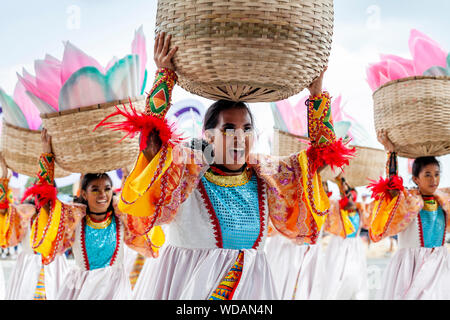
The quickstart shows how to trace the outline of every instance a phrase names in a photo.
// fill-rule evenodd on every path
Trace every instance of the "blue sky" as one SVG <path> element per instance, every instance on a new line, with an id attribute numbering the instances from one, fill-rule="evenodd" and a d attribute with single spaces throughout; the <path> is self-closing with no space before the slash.
<path id="1" fill-rule="evenodd" d="M 67 39 L 105 65 L 113 56 L 122 56 L 129 53 L 135 30 L 142 24 L 147 38 L 149 58 L 147 68 L 153 74 L 152 52 L 157 0 L 131 0 L 127 1 L 111 0 L 34 0 L 1 1 L 0 38 L 1 43 L 0 66 L 0 86 L 11 94 L 16 82 L 16 72 L 20 72 L 23 67 L 34 74 L 33 61 L 48 53 L 58 58 L 62 58 L 63 48 L 62 42 Z M 371 91 L 365 80 L 365 68 L 368 63 L 376 61 L 380 53 L 389 53 L 409 57 L 408 41 L 410 29 L 415 28 L 427 34 L 440 43 L 445 49 L 450 50 L 450 39 L 447 34 L 450 29 L 450 0 L 335 0 L 335 26 L 332 51 L 328 70 L 325 80 L 325 86 L 335 96 L 342 94 L 346 111 L 358 119 L 371 135 L 372 141 L 367 143 L 373 147 L 381 147 L 375 140 L 375 133 L 373 124 Z M 268 104 L 256 104 L 251 106 L 255 113 L 257 124 L 262 132 L 270 132 L 273 122 Z M 174 101 L 192 97 L 178 86 L 174 92 Z M 444 173 L 450 169 L 450 157 L 441 158 L 444 165 Z M 443 186 L 450 186 L 450 177 L 443 180 Z M 289 99 L 294 105 L 300 96 L 295 96 Z M 211 101 L 195 97 L 208 106 Z"/>

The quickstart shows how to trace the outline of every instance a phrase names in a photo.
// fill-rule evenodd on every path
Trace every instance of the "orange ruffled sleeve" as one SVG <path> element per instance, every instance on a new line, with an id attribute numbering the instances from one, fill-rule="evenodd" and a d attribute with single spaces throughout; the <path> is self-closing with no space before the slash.
<path id="1" fill-rule="evenodd" d="M 127 223 L 133 227 L 131 229 L 134 234 L 142 236 L 148 233 L 155 226 L 170 223 L 173 219 L 178 210 L 180 205 L 184 202 L 197 185 L 203 170 L 206 170 L 206 166 L 203 161 L 203 154 L 192 149 L 179 146 L 174 149 L 166 143 L 160 150 L 156 156 L 149 162 L 141 152 L 134 168 L 126 180 L 124 184 L 118 205 L 118 209 L 122 212 L 127 214 Z"/>
<path id="2" fill-rule="evenodd" d="M 264 182 L 267 189 L 268 205 L 270 221 L 275 229 L 286 237 L 292 239 L 298 244 L 309 243 L 311 244 L 316 242 L 326 218 L 330 205 L 329 200 L 323 188 L 321 176 L 316 172 L 312 173 L 308 163 L 306 151 L 301 152 L 287 157 L 274 157 L 263 155 L 255 155 L 250 161 L 257 174 Z"/>
<path id="3" fill-rule="evenodd" d="M 40 209 L 38 216 L 33 223 L 30 238 L 30 244 L 32 249 L 42 255 L 42 263 L 47 264 L 52 262 L 57 254 L 62 254 L 73 245 L 75 238 L 75 229 L 85 215 L 86 205 L 78 204 L 66 204 L 56 199 L 54 206 L 50 206 L 50 211 L 44 207 Z"/>
<path id="4" fill-rule="evenodd" d="M 24 238 L 28 229 L 32 217 L 36 211 L 34 206 L 30 204 L 15 205 L 13 199 L 12 193 L 9 189 L 9 178 L 0 178 L 0 202 L 3 213 L 0 213 L 0 247 L 5 248 L 12 247 L 18 245 Z"/>
<path id="5" fill-rule="evenodd" d="M 339 204 L 337 201 L 333 200 L 331 201 L 330 202 L 330 209 L 324 224 L 324 231 L 331 234 L 345 238 L 345 234 L 342 221 L 341 219 L 340 212 Z"/>
<path id="6" fill-rule="evenodd" d="M 435 196 L 435 197 L 445 213 L 446 213 L 446 217 L 447 223 L 446 222 L 447 229 L 446 227 L 446 232 L 450 232 L 450 188 L 445 188 L 447 189 L 440 189 L 436 191 Z"/>
<path id="7" fill-rule="evenodd" d="M 369 230 L 369 234 L 372 241 L 377 242 L 387 237 L 395 235 L 405 230 L 416 217 L 422 208 L 423 206 L 423 201 L 417 192 L 405 190 L 398 193 L 400 194 L 392 199 L 386 199 L 386 197 L 375 201 L 372 213 L 372 218 Z"/>
<path id="8" fill-rule="evenodd" d="M 30 204 L 26 204 L 18 205 L 11 204 L 7 210 L 4 214 L 0 214 L 0 247 L 5 248 L 12 247 L 17 245 L 22 242 L 26 234 L 29 227 L 32 216 L 34 215 L 36 211 L 34 206 Z"/>

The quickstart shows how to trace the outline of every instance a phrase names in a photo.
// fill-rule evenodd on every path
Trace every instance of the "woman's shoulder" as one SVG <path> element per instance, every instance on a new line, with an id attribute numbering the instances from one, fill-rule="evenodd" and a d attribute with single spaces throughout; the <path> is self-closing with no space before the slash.
<path id="1" fill-rule="evenodd" d="M 450 213 L 450 195 L 449 188 L 444 188 L 446 189 L 439 189 L 435 192 L 435 196 L 437 200 L 445 212 Z"/>

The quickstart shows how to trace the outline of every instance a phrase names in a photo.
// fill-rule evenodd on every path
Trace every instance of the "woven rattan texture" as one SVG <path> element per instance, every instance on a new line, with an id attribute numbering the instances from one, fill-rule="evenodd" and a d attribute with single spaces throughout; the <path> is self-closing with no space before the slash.
<path id="1" fill-rule="evenodd" d="M 399 156 L 410 158 L 415 158 L 423 156 L 442 156 L 450 153 L 450 77 L 440 77 L 422 76 L 418 77 L 406 78 L 390 82 L 386 84 L 374 92 L 374 119 L 377 132 L 381 129 L 387 129 L 389 137 L 395 146 Z"/>
<path id="2" fill-rule="evenodd" d="M 266 102 L 282 100 L 300 92 L 316 78 L 327 64 L 331 47 L 334 22 L 333 0 L 254 0 L 250 1 L 232 0 L 158 0 L 156 32 L 164 31 L 172 35 L 172 46 L 180 47 L 174 58 L 180 86 L 190 92 L 213 100 L 222 99 L 251 102 Z"/>
<path id="3" fill-rule="evenodd" d="M 1 137 L 1 145 L 0 149 L 4 157 L 8 167 L 12 170 L 18 173 L 32 177 L 36 177 L 39 170 L 39 157 L 42 152 L 42 145 L 40 135 L 40 131 L 36 130 L 32 130 L 16 127 L 3 121 Z M 56 178 L 68 176 L 71 173 L 62 169 L 57 164 L 55 167 L 55 176 Z"/>
<path id="4" fill-rule="evenodd" d="M 377 180 L 381 176 L 383 175 L 386 162 L 386 153 L 382 150 L 358 146 L 356 146 L 356 155 L 350 162 L 349 166 L 343 168 L 343 176 L 351 187 L 355 187 L 365 186 L 370 183 L 369 179 Z M 273 154 L 279 156 L 287 156 L 305 149 L 308 147 L 307 142 L 308 138 L 304 137 L 299 137 L 274 128 L 275 136 L 273 150 Z M 338 168 L 333 172 L 328 166 L 321 174 L 323 181 L 328 180 L 332 180 L 341 172 Z"/>
<path id="5" fill-rule="evenodd" d="M 124 133 L 101 127 L 94 131 L 95 126 L 99 123 L 107 116 L 116 111 L 115 105 L 122 109 L 124 105 L 129 106 L 128 100 L 123 100 L 118 102 L 80 108 L 64 114 L 51 114 L 41 115 L 44 126 L 52 137 L 52 143 L 56 161 L 61 167 L 69 171 L 79 173 L 101 173 L 127 167 L 128 168 L 132 167 L 139 153 L 139 137 L 128 139 L 118 143 L 123 137 Z M 141 98 L 132 100 L 133 107 L 140 111 L 144 111 L 145 107 L 145 98 Z M 115 116 L 107 121 L 116 121 L 125 120 L 123 117 Z"/>

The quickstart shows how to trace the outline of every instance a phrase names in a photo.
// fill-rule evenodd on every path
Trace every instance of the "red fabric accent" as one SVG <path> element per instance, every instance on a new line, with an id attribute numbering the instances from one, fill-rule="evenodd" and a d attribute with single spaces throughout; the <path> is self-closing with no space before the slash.
<path id="1" fill-rule="evenodd" d="M 342 198 L 339 201 L 339 205 L 340 209 L 344 209 L 348 204 L 349 203 L 349 199 L 346 197 Z"/>
<path id="2" fill-rule="evenodd" d="M 210 168 L 214 173 L 224 176 L 228 175 L 223 171 L 216 167 L 212 165 L 211 164 Z"/>
<path id="3" fill-rule="evenodd" d="M 81 234 L 81 249 L 84 260 L 85 269 L 88 270 L 90 270 L 90 268 L 87 254 L 85 238 L 86 219 L 85 217 L 83 220 L 82 218 L 82 224 L 81 229 L 82 227 Z"/>
<path id="4" fill-rule="evenodd" d="M 0 209 L 7 209 L 9 208 L 9 204 L 7 201 L 5 202 L 0 203 Z"/>
<path id="5" fill-rule="evenodd" d="M 21 201 L 22 203 L 29 197 L 34 195 L 35 199 L 37 209 L 41 208 L 45 205 L 50 202 L 54 205 L 57 198 L 57 189 L 55 186 L 51 185 L 43 178 L 39 177 L 40 181 L 39 184 L 36 184 L 25 190 L 23 197 Z"/>
<path id="6" fill-rule="evenodd" d="M 307 155 L 309 159 L 311 159 L 310 163 L 312 164 L 311 172 L 314 173 L 316 172 L 318 168 L 323 166 L 328 165 L 333 169 L 336 167 L 341 168 L 345 165 L 349 165 L 349 160 L 355 156 L 356 149 L 347 147 L 348 142 L 344 143 L 342 138 L 328 145 L 321 147 L 311 145 L 307 150 Z"/>
<path id="7" fill-rule="evenodd" d="M 443 247 L 445 244 L 446 236 L 446 232 L 445 230 L 447 230 L 447 213 L 443 210 L 444 215 L 444 219 L 445 223 L 444 232 L 442 244 Z"/>
<path id="8" fill-rule="evenodd" d="M 417 216 L 418 220 L 419 232 L 419 237 L 421 245 L 421 247 L 425 247 L 424 243 L 423 234 L 423 228 L 421 218 L 419 213 Z"/>
<path id="9" fill-rule="evenodd" d="M 220 225 L 219 221 L 216 215 L 211 202 L 208 196 L 205 188 L 202 181 L 199 181 L 198 186 L 198 188 L 201 194 L 204 203 L 206 207 L 213 225 L 215 238 L 216 240 L 216 244 L 218 248 L 223 248 L 223 243 Z"/>
<path id="10" fill-rule="evenodd" d="M 258 199 L 260 218 L 260 232 L 252 248 L 257 249 L 262 239 L 265 227 L 265 197 L 264 182 L 258 177 L 257 176 L 258 188 Z"/>
<path id="11" fill-rule="evenodd" d="M 328 198 L 332 196 L 333 192 L 328 192 L 327 195 Z"/>
<path id="12" fill-rule="evenodd" d="M 117 218 L 117 216 L 112 217 L 116 220 L 116 245 L 115 250 L 112 257 L 110 261 L 110 266 L 112 266 L 116 260 L 119 249 L 120 243 L 120 219 Z"/>
<path id="13" fill-rule="evenodd" d="M 370 180 L 372 183 L 368 187 L 372 192 L 372 198 L 379 201 L 382 197 L 386 197 L 388 200 L 392 198 L 388 190 L 396 190 L 403 191 L 404 189 L 403 183 L 403 179 L 397 175 L 392 176 L 392 177 L 384 179 L 381 176 L 378 182 L 374 180 Z"/>
<path id="14" fill-rule="evenodd" d="M 169 125 L 166 119 L 162 119 L 137 111 L 132 105 L 130 99 L 130 110 L 123 104 L 124 110 L 121 110 L 116 106 L 117 111 L 111 114 L 101 121 L 94 129 L 94 131 L 99 127 L 103 126 L 111 129 L 114 131 L 124 131 L 126 134 L 119 142 L 123 141 L 126 137 L 134 138 L 136 134 L 140 133 L 141 135 L 140 149 L 141 151 L 147 147 L 147 138 L 153 130 L 157 131 L 163 144 L 169 143 L 172 145 L 180 143 L 183 140 L 180 135 L 175 134 L 174 124 Z M 113 122 L 107 122 L 108 119 L 115 116 L 122 116 L 126 118 L 126 120 Z"/>

